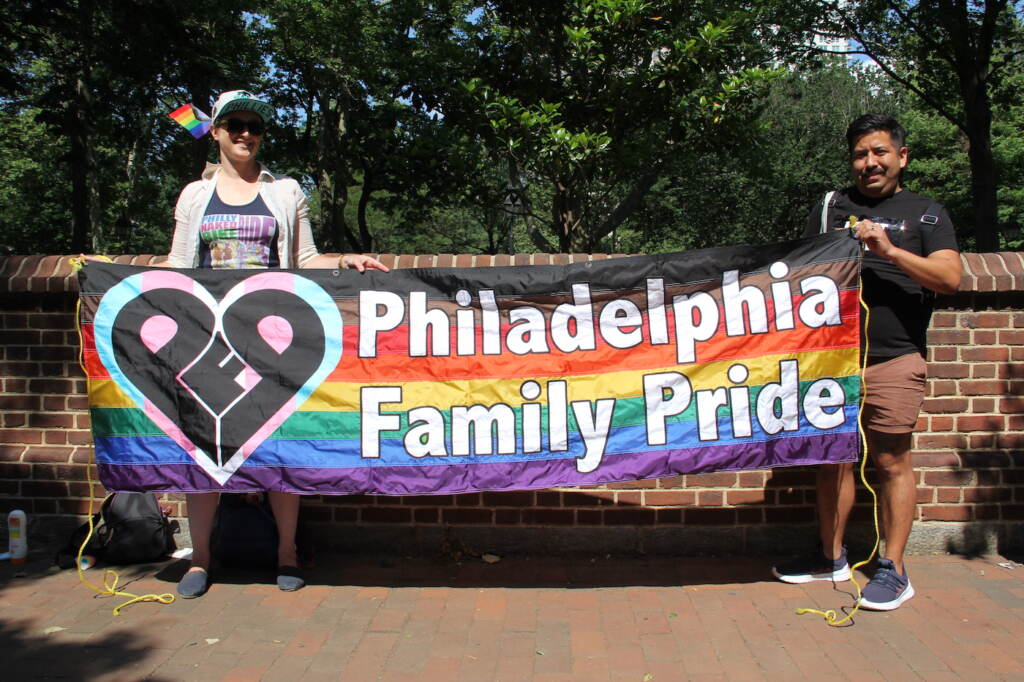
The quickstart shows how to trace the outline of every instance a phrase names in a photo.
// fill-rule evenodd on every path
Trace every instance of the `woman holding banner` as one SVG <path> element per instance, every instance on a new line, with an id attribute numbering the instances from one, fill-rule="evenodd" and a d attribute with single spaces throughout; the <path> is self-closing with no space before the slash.
<path id="1" fill-rule="evenodd" d="M 369 268 L 385 271 L 389 268 L 370 256 L 349 253 L 338 258 L 318 253 L 312 237 L 306 197 L 295 179 L 273 174 L 255 160 L 267 125 L 274 118 L 274 107 L 250 92 L 237 90 L 221 93 L 213 108 L 211 135 L 218 145 L 220 164 L 208 164 L 200 179 L 187 185 L 181 193 L 175 209 L 175 228 L 166 267 L 184 268 L 354 268 L 361 272 Z M 191 567 L 178 584 L 177 592 L 186 599 L 200 596 L 209 588 L 210 541 L 220 493 L 187 493 L 187 508 L 193 551 Z M 271 490 L 268 494 L 278 530 L 277 582 L 279 589 L 293 592 L 304 585 L 297 558 L 295 540 L 299 507 L 299 495 Z"/>

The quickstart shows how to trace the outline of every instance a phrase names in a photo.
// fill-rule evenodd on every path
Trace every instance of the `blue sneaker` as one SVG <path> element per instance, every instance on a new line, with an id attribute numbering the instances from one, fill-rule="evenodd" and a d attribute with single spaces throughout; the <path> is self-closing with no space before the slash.
<path id="1" fill-rule="evenodd" d="M 880 557 L 877 561 L 878 567 L 870 581 L 865 587 L 858 603 L 861 608 L 880 611 L 890 611 L 896 609 L 916 594 L 905 571 L 901 576 L 896 570 L 894 563 L 888 559 Z"/>
<path id="2" fill-rule="evenodd" d="M 850 579 L 851 574 L 847 559 L 847 551 L 844 545 L 841 555 L 834 560 L 826 557 L 820 549 L 810 554 L 780 564 L 772 568 L 772 572 L 775 577 L 784 582 L 794 584 L 801 584 L 816 581 L 825 581 L 842 582 Z"/>

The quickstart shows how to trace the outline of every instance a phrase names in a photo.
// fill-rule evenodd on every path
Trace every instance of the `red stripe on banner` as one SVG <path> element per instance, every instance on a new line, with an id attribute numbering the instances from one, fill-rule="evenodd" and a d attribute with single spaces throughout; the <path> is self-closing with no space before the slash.
<path id="1" fill-rule="evenodd" d="M 100 361 L 96 350 L 95 343 L 94 328 L 91 323 L 81 323 L 80 328 L 82 343 L 82 350 L 83 360 L 88 378 L 93 379 L 110 379 L 109 373 Z"/>

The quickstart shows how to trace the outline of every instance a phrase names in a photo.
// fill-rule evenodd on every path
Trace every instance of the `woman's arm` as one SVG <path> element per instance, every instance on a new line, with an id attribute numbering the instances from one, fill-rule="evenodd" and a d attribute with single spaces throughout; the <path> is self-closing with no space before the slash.
<path id="1" fill-rule="evenodd" d="M 362 254 L 344 254 L 338 257 L 325 254 L 319 254 L 314 242 L 308 214 L 308 202 L 304 193 L 298 183 L 294 183 L 297 218 L 296 252 L 293 261 L 298 268 L 343 269 L 353 268 L 363 273 L 367 268 L 388 272 L 389 268 L 373 257 Z"/>
<path id="2" fill-rule="evenodd" d="M 187 268 L 192 266 L 194 254 L 190 254 L 190 246 L 192 242 L 190 231 L 189 208 L 195 193 L 199 188 L 196 183 L 190 183 L 181 192 L 175 206 L 174 217 L 175 224 L 172 239 L 171 249 L 166 261 L 155 265 L 159 267 L 166 267 Z"/>
<path id="3" fill-rule="evenodd" d="M 296 216 L 295 233 L 292 237 L 295 245 L 292 261 L 292 267 L 303 268 L 332 268 L 338 266 L 333 258 L 326 258 L 318 253 L 312 234 L 308 213 L 308 202 L 304 193 L 298 183 L 293 180 L 287 179 L 294 186 L 292 190 L 296 209 Z"/>
<path id="4" fill-rule="evenodd" d="M 309 259 L 301 268 L 312 268 L 331 269 L 340 268 L 344 269 L 353 268 L 363 273 L 366 269 L 374 269 L 388 272 L 389 268 L 379 261 L 371 256 L 363 254 L 343 254 L 337 257 L 326 254 L 321 254 Z"/>

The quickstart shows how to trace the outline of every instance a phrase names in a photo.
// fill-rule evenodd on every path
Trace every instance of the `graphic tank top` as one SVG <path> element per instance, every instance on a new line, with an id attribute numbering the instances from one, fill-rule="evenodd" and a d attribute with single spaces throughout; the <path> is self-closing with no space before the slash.
<path id="1" fill-rule="evenodd" d="M 223 202 L 215 190 L 204 212 L 200 228 L 200 267 L 216 269 L 247 269 L 276 267 L 280 265 L 277 243 L 277 223 L 263 199 L 258 195 L 246 205 L 230 205 Z"/>

